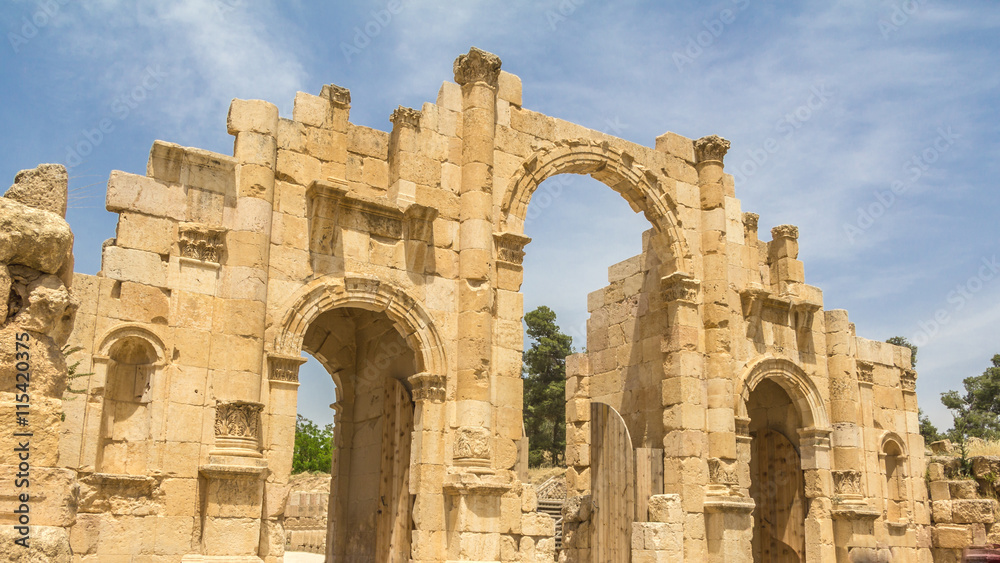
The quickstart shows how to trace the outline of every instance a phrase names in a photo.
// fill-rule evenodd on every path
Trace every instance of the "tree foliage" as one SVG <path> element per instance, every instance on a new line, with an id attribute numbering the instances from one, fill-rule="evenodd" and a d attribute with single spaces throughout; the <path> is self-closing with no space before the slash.
<path id="1" fill-rule="evenodd" d="M 1000 439 L 1000 353 L 992 357 L 992 367 L 987 368 L 982 375 L 964 379 L 965 394 L 953 390 L 942 394 L 941 399 L 943 404 L 952 411 L 954 425 L 948 434 L 949 439 L 961 443 L 967 437 L 974 437 L 986 439 Z"/>
<path id="2" fill-rule="evenodd" d="M 293 457 L 292 473 L 313 472 L 329 473 L 331 468 L 332 452 L 333 424 L 328 424 L 322 429 L 310 420 L 301 415 L 297 415 Z"/>
<path id="3" fill-rule="evenodd" d="M 572 353 L 572 337 L 562 333 L 556 322 L 556 314 L 546 306 L 541 306 L 525 315 L 524 319 L 527 326 L 527 334 L 533 343 L 523 356 L 524 401 L 524 417 L 525 431 L 529 441 L 529 466 L 536 467 L 548 461 L 554 464 L 561 464 L 564 457 L 565 441 L 565 358 Z"/>
<path id="4" fill-rule="evenodd" d="M 937 428 L 923 412 L 922 409 L 918 409 L 919 432 L 923 437 L 926 444 L 928 444 L 943 439 L 945 436 L 939 432 Z"/>
<path id="5" fill-rule="evenodd" d="M 886 340 L 887 343 L 893 344 L 899 346 L 904 346 L 910 348 L 911 352 L 911 364 L 914 369 L 917 364 L 917 353 L 918 347 L 915 345 L 909 342 L 907 338 L 900 336 L 895 336 Z"/>

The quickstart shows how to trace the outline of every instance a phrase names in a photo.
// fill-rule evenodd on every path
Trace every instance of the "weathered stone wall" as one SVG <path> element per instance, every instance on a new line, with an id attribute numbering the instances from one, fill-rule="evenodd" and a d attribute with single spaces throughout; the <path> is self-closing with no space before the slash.
<path id="1" fill-rule="evenodd" d="M 780 388 L 795 416 L 796 472 L 801 472 L 806 508 L 803 555 L 807 562 L 857 560 L 890 552 L 903 561 L 929 558 L 929 515 L 919 486 L 923 460 L 908 350 L 857 338 L 844 310 L 825 310 L 820 289 L 805 284 L 795 226 L 774 227 L 770 243 L 758 240 L 756 215 L 743 212 L 723 163 L 729 142 L 715 136 L 693 140 L 668 132 L 646 147 L 522 108 L 521 80 L 501 70 L 499 58 L 475 48 L 455 61 L 455 82 L 444 82 L 435 103 L 393 111 L 389 133 L 350 124 L 351 93 L 331 84 L 316 95 L 298 93 L 290 120 L 264 101 L 234 100 L 227 119 L 235 154 L 228 156 L 156 141 L 144 176 L 113 172 L 108 183 L 107 208 L 120 214 L 116 238 L 104 244 L 101 274 L 77 277 L 82 306 L 72 340 L 84 349 L 84 393 L 67 403 L 59 463 L 81 473 L 81 516 L 71 538 L 79 561 L 147 556 L 166 561 L 281 561 L 301 354 L 315 355 L 338 384 L 334 404 L 338 446 L 333 461 L 327 556 L 349 559 L 352 553 L 420 562 L 551 560 L 553 519 L 537 511 L 532 494 L 518 479 L 522 437 L 522 272 L 527 206 L 540 183 L 558 173 L 588 174 L 609 186 L 651 221 L 641 256 L 612 267 L 610 286 L 591 297 L 588 352 L 567 362 L 567 488 L 578 494 L 589 490 L 589 405 L 603 399 L 622 411 L 637 446 L 662 450 L 663 492 L 672 499 L 668 522 L 646 522 L 631 545 L 641 559 L 679 553 L 692 560 L 747 561 L 753 536 L 752 435 L 765 425 L 748 406 L 755 391 Z M 586 551 L 586 509 L 578 503 L 566 515 L 567 561 Z M 393 400 L 386 392 L 399 383 L 406 389 Z"/>
<path id="2" fill-rule="evenodd" d="M 997 524 L 1000 507 L 997 498 L 1000 470 L 1000 457 L 973 457 L 968 460 L 972 475 L 963 474 L 962 461 L 959 456 L 933 456 L 928 464 L 927 477 L 932 509 L 934 561 L 947 563 L 963 561 L 963 551 L 968 547 L 1000 544 L 1000 528 Z"/>

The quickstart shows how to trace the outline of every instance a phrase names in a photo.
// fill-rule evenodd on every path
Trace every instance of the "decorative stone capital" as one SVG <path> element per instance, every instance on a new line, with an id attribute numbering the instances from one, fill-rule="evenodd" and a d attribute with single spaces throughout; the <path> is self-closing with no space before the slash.
<path id="1" fill-rule="evenodd" d="M 799 231 L 797 226 L 785 224 L 777 226 L 771 229 L 772 239 L 777 240 L 783 238 L 797 240 L 799 236 Z"/>
<path id="2" fill-rule="evenodd" d="M 491 455 L 491 434 L 487 428 L 477 427 L 459 427 L 456 432 L 453 454 L 456 465 L 479 467 L 489 467 Z"/>
<path id="3" fill-rule="evenodd" d="M 260 403 L 244 401 L 229 401 L 216 404 L 215 431 L 215 449 L 210 455 L 228 454 L 241 456 L 260 457 L 258 447 L 260 436 L 260 417 L 263 407 Z"/>
<path id="4" fill-rule="evenodd" d="M 863 498 L 861 471 L 851 470 L 836 470 L 832 472 L 834 483 L 834 489 L 836 494 L 844 497 Z"/>
<path id="5" fill-rule="evenodd" d="M 526 236 L 513 233 L 494 233 L 494 238 L 497 250 L 497 260 L 517 265 L 522 265 L 524 254 L 524 247 L 531 242 L 530 238 Z"/>
<path id="6" fill-rule="evenodd" d="M 416 402 L 429 401 L 433 403 L 443 403 L 446 397 L 446 376 L 422 372 L 409 377 L 408 380 L 412 387 L 413 400 Z"/>
<path id="7" fill-rule="evenodd" d="M 306 358 L 299 356 L 292 356 L 276 354 L 268 354 L 268 367 L 269 365 L 268 377 L 269 381 L 285 382 L 290 383 L 298 383 L 298 373 L 300 366 L 306 362 Z"/>
<path id="8" fill-rule="evenodd" d="M 902 391 L 915 392 L 917 374 L 915 370 L 907 369 L 901 373 L 900 380 Z"/>
<path id="9" fill-rule="evenodd" d="M 870 362 L 860 360 L 856 360 L 858 379 L 861 383 L 872 385 L 873 383 L 873 377 L 874 365 Z"/>
<path id="10" fill-rule="evenodd" d="M 663 298 L 665 302 L 683 301 L 689 303 L 696 303 L 701 282 L 686 273 L 678 272 L 662 278 L 661 279 L 661 290 Z"/>
<path id="11" fill-rule="evenodd" d="M 351 97 L 350 90 L 346 88 L 332 84 L 328 84 L 323 87 L 321 93 L 321 97 L 328 98 L 333 106 L 343 109 L 349 108 L 351 103 Z"/>
<path id="12" fill-rule="evenodd" d="M 745 232 L 750 233 L 757 234 L 758 230 L 759 215 L 755 213 L 749 212 L 743 212 L 743 220 Z"/>
<path id="13" fill-rule="evenodd" d="M 710 161 L 722 162 L 731 145 L 729 141 L 716 135 L 710 135 L 699 139 L 694 142 L 695 156 L 696 163 L 700 163 Z"/>
<path id="14" fill-rule="evenodd" d="M 728 461 L 718 458 L 709 458 L 708 461 L 710 480 L 711 484 L 716 485 L 721 485 L 727 487 L 736 487 L 739 483 L 737 470 L 735 461 Z"/>
<path id="15" fill-rule="evenodd" d="M 453 68 L 456 83 L 463 85 L 476 82 L 484 82 L 495 89 L 497 85 L 502 62 L 498 56 L 472 46 L 468 54 L 460 55 L 454 62 Z"/>
<path id="16" fill-rule="evenodd" d="M 422 115 L 421 111 L 411 108 L 402 106 L 398 106 L 393 112 L 390 117 L 390 121 L 397 126 L 406 126 L 414 128 L 419 128 L 420 119 Z"/>
<path id="17" fill-rule="evenodd" d="M 225 229 L 196 223 L 181 223 L 179 230 L 179 237 L 178 244 L 181 257 L 208 262 L 219 263 L 224 249 L 224 237 Z"/>

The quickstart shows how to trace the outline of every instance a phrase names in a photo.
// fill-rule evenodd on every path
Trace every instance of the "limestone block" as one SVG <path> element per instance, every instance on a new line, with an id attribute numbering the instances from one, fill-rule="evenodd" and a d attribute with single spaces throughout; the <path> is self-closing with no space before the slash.
<path id="1" fill-rule="evenodd" d="M 129 281 L 157 287 L 168 287 L 168 263 L 155 253 L 112 246 L 104 248 L 102 264 L 102 273 L 108 278 L 120 281 Z"/>
<path id="2" fill-rule="evenodd" d="M 959 524 L 966 523 L 988 523 L 992 524 L 995 520 L 994 511 L 994 501 L 990 499 L 973 500 L 969 499 L 951 500 L 952 508 L 952 518 L 954 522 Z"/>
<path id="3" fill-rule="evenodd" d="M 683 522 L 683 513 L 681 506 L 679 495 L 673 494 L 668 494 L 664 495 L 654 495 L 650 497 L 648 505 L 650 522 L 674 523 L 675 524 Z"/>
<path id="4" fill-rule="evenodd" d="M 366 127 L 358 126 L 349 126 L 346 139 L 348 151 L 383 161 L 388 160 L 389 134 L 385 132 Z"/>
<path id="5" fill-rule="evenodd" d="M 928 474 L 930 481 L 940 481 L 946 478 L 945 474 L 944 465 L 938 462 L 932 462 L 928 464 Z"/>
<path id="6" fill-rule="evenodd" d="M 46 335 L 52 338 L 59 347 L 63 346 L 69 338 L 78 303 L 70 294 L 61 279 L 53 275 L 41 275 L 28 283 L 24 289 L 27 299 L 21 301 L 20 310 L 14 318 L 21 329 Z M 19 269 L 15 267 L 11 269 L 17 282 Z"/>
<path id="7" fill-rule="evenodd" d="M 15 176 L 14 183 L 3 196 L 26 206 L 53 213 L 61 217 L 65 217 L 67 208 L 68 190 L 68 178 L 66 168 L 61 164 L 42 164 L 33 169 L 22 170 Z"/>
<path id="8" fill-rule="evenodd" d="M 73 241 L 73 235 L 66 221 L 54 213 L 34 208 L 8 198 L 0 198 L 0 263 L 21 265 L 49 274 L 56 274 L 70 257 Z"/>
<path id="9" fill-rule="evenodd" d="M 953 499 L 978 499 L 978 485 L 976 481 L 970 479 L 968 480 L 961 480 L 949 481 L 950 494 Z"/>
<path id="10" fill-rule="evenodd" d="M 236 135 L 241 132 L 252 132 L 266 135 L 275 136 L 279 128 L 278 124 L 279 114 L 277 107 L 273 104 L 262 100 L 250 100 L 232 99 L 227 118 L 227 130 L 230 135 Z"/>
<path id="11" fill-rule="evenodd" d="M 120 213 L 132 211 L 148 215 L 171 218 L 179 221 L 187 219 L 187 205 L 184 190 L 179 186 L 171 186 L 150 178 L 118 171 L 112 171 L 108 183 L 106 202 L 107 210 Z"/>
<path id="12" fill-rule="evenodd" d="M 547 514 L 539 512 L 522 513 L 521 524 L 521 533 L 526 536 L 553 536 L 555 532 L 555 523 L 551 516 Z"/>
<path id="13" fill-rule="evenodd" d="M 655 149 L 667 153 L 673 156 L 684 160 L 690 163 L 694 163 L 694 143 L 692 139 L 668 131 L 655 139 Z"/>
<path id="14" fill-rule="evenodd" d="M 316 127 L 331 127 L 333 124 L 333 113 L 329 99 L 301 92 L 297 92 L 294 102 L 293 111 L 293 120 L 308 125 Z"/>
<path id="15" fill-rule="evenodd" d="M 934 547 L 943 548 L 961 549 L 969 546 L 972 542 L 972 532 L 970 526 L 952 525 L 938 525 L 933 527 L 933 537 Z"/>
<path id="16" fill-rule="evenodd" d="M 312 181 L 323 178 L 320 160 L 312 156 L 288 150 L 277 150 L 276 180 L 287 181 L 307 187 Z"/>
<path id="17" fill-rule="evenodd" d="M 158 254 L 170 254 L 178 237 L 177 230 L 177 222 L 167 218 L 157 217 L 136 213 L 127 212 L 120 215 L 116 232 L 115 245 L 120 247 L 151 252 Z"/>
<path id="18" fill-rule="evenodd" d="M 506 101 L 519 108 L 522 104 L 522 84 L 519 77 L 504 71 L 500 71 L 498 78 L 497 97 L 501 100 Z"/>
<path id="19" fill-rule="evenodd" d="M 929 490 L 931 498 L 934 501 L 950 500 L 951 499 L 949 482 L 944 481 L 933 481 L 929 483 Z"/>
<path id="20" fill-rule="evenodd" d="M 948 500 L 937 500 L 931 502 L 932 508 L 932 514 L 933 522 L 937 524 L 948 523 L 953 523 L 952 501 Z"/>
<path id="21" fill-rule="evenodd" d="M 14 541 L 22 536 L 12 526 L 6 525 L 0 528 L 0 546 L 4 547 L 0 559 L 5 563 L 62 563 L 72 561 L 73 553 L 70 547 L 70 531 L 66 528 L 41 525 L 31 525 L 29 548 L 23 548 L 14 545 Z"/>

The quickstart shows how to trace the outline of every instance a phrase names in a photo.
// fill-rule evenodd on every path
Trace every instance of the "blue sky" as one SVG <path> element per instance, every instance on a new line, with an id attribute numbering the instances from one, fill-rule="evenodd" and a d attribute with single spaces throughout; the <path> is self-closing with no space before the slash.
<path id="1" fill-rule="evenodd" d="M 431 2 L 427 0 L 341 2 L 216 0 L 138 1 L 9 0 L 0 7 L 0 24 L 7 42 L 0 46 L 0 118 L 9 138 L 0 157 L 0 176 L 12 180 L 17 171 L 46 161 L 72 164 L 70 222 L 77 236 L 77 272 L 98 272 L 101 241 L 114 236 L 115 216 L 103 210 L 104 187 L 111 169 L 143 174 L 149 149 L 155 138 L 231 154 L 225 119 L 231 98 L 260 98 L 274 102 L 287 117 L 296 91 L 316 93 L 330 82 L 352 89 L 352 122 L 388 130 L 391 110 L 435 100 L 441 81 L 452 78 L 452 60 L 473 45 L 500 55 L 504 69 L 523 78 L 525 107 L 648 145 L 667 130 L 695 138 L 714 133 L 733 141 L 725 166 L 735 176 L 744 211 L 759 212 L 762 237 L 773 225 L 798 224 L 807 282 L 823 288 L 826 308 L 848 308 L 860 335 L 879 340 L 901 334 L 920 344 L 918 390 L 923 408 L 941 428 L 951 422 L 937 395 L 982 372 L 1000 349 L 1000 273 L 998 265 L 998 120 L 1000 92 L 1000 7 L 990 1 L 875 0 L 768 3 L 757 0 L 604 3 L 593 0 Z M 526 308 L 550 304 L 581 348 L 586 294 L 606 284 L 606 266 L 638 253 L 640 232 L 649 226 L 617 195 L 588 178 L 558 177 L 545 184 L 552 203 L 532 211 L 525 283 Z M 305 370 L 301 410 L 317 420 L 327 416 L 333 388 L 313 368 Z"/>

